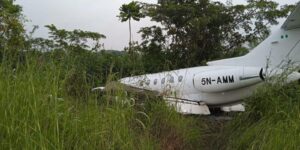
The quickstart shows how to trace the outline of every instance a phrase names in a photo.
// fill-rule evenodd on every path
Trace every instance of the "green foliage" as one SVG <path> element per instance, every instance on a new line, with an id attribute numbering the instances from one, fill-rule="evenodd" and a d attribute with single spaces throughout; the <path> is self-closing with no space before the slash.
<path id="1" fill-rule="evenodd" d="M 141 6 L 137 3 L 139 2 L 133 1 L 128 4 L 123 4 L 120 8 L 120 13 L 118 17 L 119 17 L 122 22 L 128 21 L 128 20 L 132 19 L 138 21 L 143 17 L 143 14 L 139 11 L 141 11 Z"/>
<path id="2" fill-rule="evenodd" d="M 0 3 L 0 61 L 6 60 L 17 61 L 18 61 L 18 53 L 24 49 L 25 38 L 24 35 L 25 31 L 22 23 L 23 20 L 21 12 L 22 10 L 20 6 L 15 4 L 13 0 L 1 0 Z"/>
<path id="3" fill-rule="evenodd" d="M 148 114 L 150 121 L 149 125 L 151 134 L 159 143 L 161 149 L 183 149 L 187 150 L 201 147 L 201 143 L 199 143 L 200 138 L 201 140 L 202 132 L 197 123 L 198 123 L 196 119 L 178 114 L 174 109 L 169 106 L 165 105 L 164 101 L 153 101 L 146 103 L 146 107 L 151 110 Z"/>
<path id="4" fill-rule="evenodd" d="M 141 28 L 140 32 L 143 40 L 143 41 L 140 46 L 141 46 L 140 50 L 139 51 L 142 55 L 142 60 L 145 67 L 145 71 L 148 72 L 158 72 L 162 70 L 167 70 L 171 68 L 174 68 L 175 66 L 170 67 L 165 65 L 169 64 L 167 62 L 167 60 L 168 56 L 166 52 L 162 51 L 162 50 L 166 48 L 166 40 L 164 34 L 163 36 L 163 31 L 160 27 L 154 26 L 150 27 L 147 27 Z"/>
<path id="5" fill-rule="evenodd" d="M 227 149 L 299 149 L 300 132 L 299 119 L 300 107 L 299 98 L 300 96 L 299 85 L 295 83 L 288 85 L 284 86 L 280 85 L 266 85 L 258 90 L 256 94 L 247 100 L 247 112 L 241 114 L 235 118 L 228 127 L 226 133 L 223 138 L 229 139 L 228 142 Z"/>
<path id="6" fill-rule="evenodd" d="M 151 4 L 143 4 L 143 12 L 153 20 L 162 25 L 162 35 L 156 35 L 158 33 L 150 32 L 149 28 L 144 28 L 141 30 L 143 37 L 145 42 L 148 43 L 149 39 L 147 37 L 151 36 L 154 41 L 155 38 L 158 46 L 152 48 L 154 44 L 148 44 L 149 49 L 143 47 L 143 51 L 147 51 L 145 55 L 149 55 L 148 59 L 156 56 L 152 53 L 156 53 L 159 48 L 161 53 L 166 53 L 165 58 L 168 61 L 173 63 L 176 69 L 177 68 L 201 65 L 206 63 L 207 61 L 226 57 L 237 56 L 240 54 L 244 54 L 244 52 L 238 52 L 238 50 L 243 50 L 242 45 L 248 42 L 252 43 L 263 40 L 269 33 L 268 27 L 278 23 L 275 19 L 286 16 L 293 6 L 285 6 L 279 9 L 278 4 L 272 1 L 260 0 L 249 0 L 247 5 L 228 5 L 218 2 L 213 2 L 209 0 L 182 0 L 176 1 L 164 0 L 160 0 L 157 5 Z M 157 27 L 150 27 L 154 30 Z M 167 44 L 164 42 L 168 40 Z M 163 40 L 157 40 L 158 39 L 165 39 Z"/>
<path id="7" fill-rule="evenodd" d="M 139 21 L 141 17 L 142 19 L 144 16 L 141 12 L 141 6 L 135 1 L 133 1 L 128 4 L 124 4 L 119 8 L 120 14 L 118 16 L 122 23 L 123 22 L 128 21 L 129 23 L 129 50 L 131 53 L 131 46 L 132 42 L 131 37 L 132 39 L 131 26 L 131 19 L 136 20 L 134 21 Z"/>
<path id="8" fill-rule="evenodd" d="M 70 70 L 69 70 L 65 78 L 64 83 L 63 85 L 65 94 L 66 94 L 74 99 L 80 99 L 85 100 L 90 92 L 90 89 L 93 87 L 88 86 L 87 80 L 85 75 L 87 74 L 83 71 L 78 69 L 79 68 L 74 68 Z"/>
<path id="9" fill-rule="evenodd" d="M 218 58 L 235 56 L 244 54 L 247 49 L 240 46 L 246 42 L 255 44 L 269 34 L 267 26 L 277 23 L 276 18 L 285 16 L 293 6 L 286 6 L 278 9 L 278 4 L 271 1 L 259 0 L 249 0 L 247 5 L 225 5 L 217 2 L 194 0 L 180 0 L 176 1 L 160 0 L 158 5 L 143 4 L 135 2 L 123 5 L 120 9 L 119 19 L 123 22 L 128 20 L 131 29 L 130 19 L 138 20 L 146 15 L 159 22 L 162 26 L 143 27 L 140 32 L 144 41 L 140 45 L 131 42 L 131 31 L 130 36 L 129 53 L 110 51 L 104 51 L 99 41 L 106 37 L 101 34 L 87 31 L 77 30 L 70 31 L 59 29 L 53 25 L 45 26 L 49 29 L 50 39 L 33 38 L 33 34 L 37 27 L 28 35 L 25 34 L 20 6 L 14 4 L 14 0 L 0 0 L 0 71 L 0 144 L 2 149 L 195 149 L 206 146 L 202 130 L 209 128 L 201 122 L 208 121 L 197 118 L 182 116 L 166 105 L 161 99 L 144 97 L 142 103 L 133 103 L 134 95 L 127 95 L 120 86 L 117 92 L 109 92 L 99 96 L 97 93 L 91 93 L 90 89 L 121 77 L 202 64 L 209 60 Z M 260 89 L 262 92 L 249 99 L 247 107 L 250 111 L 239 116 L 232 122 L 222 140 L 223 142 L 229 139 L 226 149 L 298 149 L 299 133 L 299 85 L 281 86 L 274 86 Z"/>
<path id="10" fill-rule="evenodd" d="M 66 50 L 73 51 L 88 50 L 95 51 L 99 51 L 101 47 L 100 40 L 104 38 L 107 38 L 103 35 L 98 33 L 86 31 L 79 30 L 67 31 L 63 29 L 57 29 L 57 27 L 52 24 L 53 25 L 48 25 L 46 26 L 49 30 L 50 37 L 54 42 L 53 48 L 56 49 Z M 89 40 L 94 43 L 93 47 L 92 47 L 88 44 Z"/>
<path id="11" fill-rule="evenodd" d="M 80 78 L 84 76 L 84 80 L 88 83 L 89 87 L 94 87 L 105 84 L 107 76 L 111 72 L 110 69 L 112 66 L 112 71 L 118 74 L 118 76 L 122 76 L 140 73 L 143 66 L 140 65 L 140 63 L 136 62 L 137 58 L 132 59 L 127 55 L 123 52 L 111 51 L 103 51 L 100 42 L 101 38 L 102 39 L 106 37 L 102 34 L 86 31 L 77 30 L 69 31 L 62 29 L 58 29 L 53 25 L 48 25 L 47 28 L 49 29 L 50 39 L 36 38 L 29 38 L 28 43 L 29 41 L 30 48 L 29 46 L 30 51 L 34 51 L 43 52 L 44 56 L 48 59 L 55 60 L 55 62 L 60 64 L 63 69 L 63 76 L 71 72 L 73 72 L 72 69 L 76 70 L 74 74 L 71 78 L 70 83 L 72 83 L 72 79 L 76 73 L 79 73 Z M 74 97 L 79 96 L 75 94 Z M 70 92 L 73 93 L 79 93 L 77 92 Z M 82 83 L 78 84 L 82 86 Z"/>
<path id="12" fill-rule="evenodd" d="M 174 148 L 178 146 L 182 149 L 194 149 L 199 146 L 197 140 L 200 134 L 197 128 L 190 128 L 196 126 L 195 121 L 179 114 L 159 100 L 152 99 L 148 101 L 143 105 L 128 102 L 131 98 L 126 96 L 122 90 L 112 95 L 107 95 L 99 99 L 92 93 L 83 98 L 77 93 L 70 93 L 77 98 L 67 96 L 63 86 L 81 86 L 80 83 L 85 85 L 84 76 L 80 71 L 73 69 L 66 75 L 64 75 L 65 70 L 62 69 L 60 64 L 55 61 L 36 55 L 28 54 L 25 65 L 20 65 L 14 71 L 4 65 L 0 65 L 0 134 L 0 144 L 3 149 L 147 149 Z M 107 101 L 109 96 L 109 104 L 101 103 Z M 162 122 L 162 128 L 159 127 Z M 85 99 L 84 103 L 81 101 Z M 169 142 L 173 144 L 168 145 Z"/>

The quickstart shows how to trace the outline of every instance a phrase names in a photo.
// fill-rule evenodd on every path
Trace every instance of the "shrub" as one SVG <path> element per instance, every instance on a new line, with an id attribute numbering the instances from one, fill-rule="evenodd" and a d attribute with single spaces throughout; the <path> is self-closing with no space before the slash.
<path id="1" fill-rule="evenodd" d="M 63 85 L 64 90 L 66 95 L 74 99 L 86 99 L 88 96 L 90 92 L 91 88 L 87 83 L 86 78 L 86 73 L 80 69 L 74 68 L 70 70 L 69 70 L 64 80 Z"/>

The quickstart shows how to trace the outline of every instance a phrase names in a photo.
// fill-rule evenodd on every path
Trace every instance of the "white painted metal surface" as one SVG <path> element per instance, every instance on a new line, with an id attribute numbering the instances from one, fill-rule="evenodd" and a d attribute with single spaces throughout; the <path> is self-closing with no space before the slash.
<path id="1" fill-rule="evenodd" d="M 261 68 L 249 67 L 233 67 L 229 69 L 227 69 L 217 70 L 204 72 L 197 74 L 195 74 L 194 79 L 194 83 L 193 83 L 196 89 L 200 90 L 202 92 L 212 93 L 223 92 L 227 91 L 234 90 L 256 84 L 263 81 L 264 79 L 260 76 Z"/>

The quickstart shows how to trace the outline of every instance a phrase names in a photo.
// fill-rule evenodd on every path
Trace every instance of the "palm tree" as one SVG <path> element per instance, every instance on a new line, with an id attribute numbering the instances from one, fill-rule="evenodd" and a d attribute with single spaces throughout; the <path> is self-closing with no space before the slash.
<path id="1" fill-rule="evenodd" d="M 120 13 L 118 17 L 120 18 L 121 22 L 129 21 L 129 51 L 131 48 L 132 37 L 131 28 L 131 19 L 136 20 L 134 21 L 139 21 L 141 17 L 142 19 L 144 16 L 141 12 L 141 6 L 135 1 L 133 1 L 128 4 L 123 4 L 120 8 Z"/>

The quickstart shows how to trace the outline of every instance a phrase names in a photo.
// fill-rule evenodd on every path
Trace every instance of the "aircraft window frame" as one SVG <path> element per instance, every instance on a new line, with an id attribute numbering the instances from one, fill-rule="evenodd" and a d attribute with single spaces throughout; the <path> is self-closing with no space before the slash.
<path id="1" fill-rule="evenodd" d="M 150 85 L 151 81 L 150 80 L 146 80 L 145 84 L 148 86 Z"/>
<path id="2" fill-rule="evenodd" d="M 165 84 L 165 78 L 163 78 L 162 77 L 161 84 Z"/>
<path id="3" fill-rule="evenodd" d="M 157 85 L 158 80 L 156 78 L 153 82 L 154 85 Z"/>
<path id="4" fill-rule="evenodd" d="M 183 76 L 181 74 L 178 78 L 178 82 L 182 82 L 183 80 Z"/>
<path id="5" fill-rule="evenodd" d="M 142 87 L 144 86 L 144 81 L 139 81 L 139 86 Z"/>
<path id="6" fill-rule="evenodd" d="M 169 76 L 169 83 L 174 83 L 175 81 L 173 76 Z"/>

